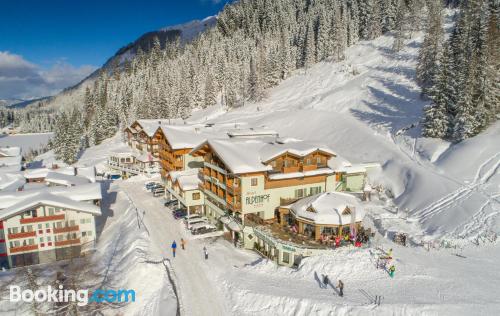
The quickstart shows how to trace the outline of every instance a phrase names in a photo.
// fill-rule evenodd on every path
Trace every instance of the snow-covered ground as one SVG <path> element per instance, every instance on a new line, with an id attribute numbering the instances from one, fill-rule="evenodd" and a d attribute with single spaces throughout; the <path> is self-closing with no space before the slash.
<path id="1" fill-rule="evenodd" d="M 455 243 L 462 242 L 464 238 L 473 243 L 500 230 L 499 211 L 500 178 L 498 170 L 500 162 L 500 122 L 495 124 L 479 136 L 456 145 L 444 141 L 420 137 L 419 123 L 425 102 L 420 99 L 420 90 L 415 81 L 416 58 L 422 37 L 419 33 L 397 54 L 391 50 L 393 40 L 392 36 L 384 36 L 372 41 L 365 41 L 348 49 L 345 61 L 338 63 L 319 63 L 307 70 L 300 72 L 269 92 L 267 98 L 261 102 L 227 112 L 219 107 L 194 113 L 190 121 L 220 123 L 245 122 L 254 126 L 263 125 L 278 131 L 280 135 L 324 142 L 341 155 L 353 162 L 380 162 L 384 168 L 382 174 L 373 179 L 376 185 L 382 185 L 395 197 L 388 206 L 394 212 L 399 209 L 398 219 L 402 216 L 406 219 L 397 221 L 391 216 L 379 216 L 379 230 L 407 230 L 415 241 L 444 239 Z"/>
<path id="2" fill-rule="evenodd" d="M 152 242 L 150 255 L 153 260 L 170 259 L 175 273 L 181 304 L 181 314 L 188 315 L 379 315 L 462 315 L 478 314 L 493 315 L 500 310 L 500 300 L 497 287 L 500 277 L 497 266 L 500 259 L 500 248 L 491 244 L 479 248 L 428 250 L 421 247 L 401 247 L 377 234 L 373 248 L 364 249 L 346 248 L 326 255 L 304 259 L 297 270 L 280 267 L 248 250 L 236 249 L 233 245 L 221 238 L 193 239 L 184 229 L 181 222 L 172 217 L 168 208 L 164 207 L 162 198 L 154 198 L 144 189 L 145 177 L 119 182 L 119 187 L 124 191 L 138 209 L 139 221 Z M 377 257 L 391 247 L 397 268 L 395 277 L 391 279 L 385 270 L 376 268 Z M 345 283 L 345 296 L 341 299 L 332 285 L 325 289 L 320 285 L 323 274 L 327 274 L 334 284 L 340 279 Z M 177 256 L 173 258 L 170 246 L 175 239 L 178 245 L 181 237 L 187 240 L 186 250 L 178 249 Z M 203 247 L 208 247 L 209 260 L 203 259 Z M 382 296 L 380 307 L 373 304 L 377 295 Z"/>
<path id="3" fill-rule="evenodd" d="M 372 249 L 345 249 L 326 255 L 304 259 L 298 270 L 278 267 L 250 251 L 238 249 L 220 238 L 189 239 L 186 250 L 179 249 L 174 259 L 169 248 L 172 241 L 190 237 L 164 206 L 161 198 L 154 198 L 144 190 L 145 177 L 112 183 L 105 209 L 105 222 L 95 258 L 97 264 L 110 267 L 110 283 L 137 289 L 139 301 L 123 307 L 126 315 L 172 315 L 177 307 L 174 289 L 162 264 L 147 263 L 170 259 L 173 277 L 182 315 L 496 315 L 500 313 L 500 299 L 498 294 L 500 247 L 493 237 L 499 233 L 500 163 L 500 123 L 495 124 L 479 136 L 456 145 L 438 140 L 421 138 L 418 124 L 425 102 L 419 99 L 420 91 L 414 80 L 416 59 L 421 34 L 417 34 L 400 53 L 392 53 L 392 39 L 389 35 L 348 48 L 346 60 L 340 63 L 320 63 L 292 77 L 270 91 L 266 99 L 228 112 L 219 107 L 196 112 L 190 120 L 194 122 L 246 123 L 250 126 L 265 126 L 277 130 L 280 135 L 323 142 L 352 162 L 380 162 L 383 168 L 380 174 L 372 176 L 373 185 L 383 185 L 387 192 L 364 206 L 367 211 L 366 225 L 377 229 Z M 125 145 L 116 137 L 83 153 L 79 164 L 102 164 L 108 151 Z M 395 278 L 390 278 L 384 270 L 376 268 L 376 258 L 388 248 L 394 248 Z M 324 273 L 335 283 L 341 278 L 345 285 L 345 297 L 340 299 L 333 287 L 321 288 L 320 281 Z M 390 241 L 391 231 L 408 232 L 414 242 L 408 247 L 398 246 Z M 429 250 L 417 245 L 420 241 L 436 241 Z M 380 307 L 373 304 L 375 295 L 382 297 Z M 209 259 L 204 261 L 202 249 L 208 247 Z M 49 153 L 44 156 L 45 162 L 51 159 Z"/>
<path id="4" fill-rule="evenodd" d="M 51 137 L 52 137 L 53 133 L 33 133 L 31 134 L 4 135 L 0 135 L 0 147 L 10 146 L 14 146 L 21 147 L 23 153 L 27 153 L 31 149 L 37 149 L 46 145 Z"/>

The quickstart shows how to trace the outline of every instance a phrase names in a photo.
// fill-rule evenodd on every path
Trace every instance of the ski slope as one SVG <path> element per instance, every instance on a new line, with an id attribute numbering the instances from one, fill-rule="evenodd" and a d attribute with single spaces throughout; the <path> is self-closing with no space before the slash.
<path id="1" fill-rule="evenodd" d="M 324 142 L 345 158 L 353 162 L 379 162 L 383 167 L 382 174 L 371 178 L 375 185 L 382 185 L 393 197 L 393 212 L 405 212 L 405 220 L 396 227 L 394 221 L 379 224 L 379 229 L 409 231 L 416 242 L 445 239 L 455 243 L 471 242 L 476 244 L 488 236 L 499 232 L 499 211 L 500 177 L 498 171 L 500 160 L 500 123 L 495 124 L 479 136 L 456 145 L 441 140 L 421 138 L 419 124 L 423 108 L 427 103 L 420 98 L 421 91 L 415 81 L 416 60 L 422 34 L 418 35 L 407 41 L 403 50 L 396 53 L 391 50 L 393 40 L 392 36 L 384 36 L 372 41 L 365 41 L 348 49 L 345 61 L 338 63 L 321 62 L 306 70 L 300 71 L 277 87 L 269 91 L 266 99 L 259 103 L 246 105 L 240 108 L 228 111 L 221 107 L 195 112 L 190 120 L 194 122 L 235 123 L 264 126 L 277 130 L 281 135 Z"/>

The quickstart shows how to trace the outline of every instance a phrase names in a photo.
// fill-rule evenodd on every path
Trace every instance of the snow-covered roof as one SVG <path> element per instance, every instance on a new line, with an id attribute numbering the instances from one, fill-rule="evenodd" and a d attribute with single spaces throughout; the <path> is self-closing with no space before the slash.
<path id="1" fill-rule="evenodd" d="M 51 187 L 43 186 L 36 189 L 13 192 L 0 192 L 0 209 L 8 208 L 23 200 L 27 199 L 40 193 L 41 192 L 47 192 L 51 194 L 68 198 L 75 201 L 85 201 L 98 200 L 102 199 L 101 187 L 100 183 L 90 183 L 69 187 L 57 186 Z"/>
<path id="2" fill-rule="evenodd" d="M 196 190 L 202 182 L 199 176 L 199 168 L 190 169 L 179 171 L 174 171 L 169 173 L 170 178 L 172 179 L 172 183 L 178 183 L 178 184 L 182 191 Z"/>
<path id="3" fill-rule="evenodd" d="M 68 167 L 63 167 L 55 169 L 53 169 L 53 172 L 56 172 L 61 174 L 70 175 L 75 175 L 75 168 L 71 166 L 66 166 Z"/>
<path id="4" fill-rule="evenodd" d="M 335 192 L 328 192 L 306 197 L 288 206 L 291 212 L 296 216 L 305 220 L 314 222 L 315 224 L 334 225 L 347 225 L 356 222 L 362 221 L 365 215 L 365 211 L 358 201 L 356 197 L 345 193 Z"/>
<path id="5" fill-rule="evenodd" d="M 302 157 L 319 150 L 334 155 L 336 154 L 327 147 L 304 141 L 292 140 L 278 142 L 267 139 L 245 139 L 231 138 L 229 139 L 210 139 L 202 143 L 192 150 L 192 154 L 206 145 L 211 147 L 229 169 L 232 172 L 237 174 L 242 173 L 260 172 L 272 170 L 271 166 L 264 164 L 269 160 L 287 152 Z M 308 175 L 332 173 L 332 169 L 327 171 L 328 168 L 323 168 L 318 170 L 310 171 L 297 174 L 283 175 L 284 178 L 288 177 L 293 178 Z M 280 175 L 274 175 L 276 178 Z"/>
<path id="6" fill-rule="evenodd" d="M 209 134 L 201 132 L 201 127 L 195 126 L 176 126 L 171 125 L 167 126 L 161 126 L 162 131 L 173 150 L 184 149 L 190 149 L 195 147 L 201 143 L 209 137 Z"/>
<path id="7" fill-rule="evenodd" d="M 51 183 L 68 186 L 73 186 L 77 185 L 86 184 L 90 182 L 90 180 L 86 177 L 70 175 L 62 173 L 50 171 L 45 178 L 46 183 Z"/>
<path id="8" fill-rule="evenodd" d="M 8 173 L 17 172 L 22 169 L 22 164 L 21 147 L 13 147 L 7 146 L 9 147 L 0 147 L 0 173 Z"/>
<path id="9" fill-rule="evenodd" d="M 93 214 L 94 215 L 101 215 L 101 211 L 99 207 L 91 203 L 74 200 L 66 196 L 60 195 L 45 191 L 38 191 L 33 194 L 25 196 L 25 198 L 17 200 L 17 202 L 7 207 L 0 210 L 0 219 L 8 218 L 27 209 L 40 205 L 47 205 L 75 210 Z"/>
<path id="10" fill-rule="evenodd" d="M 210 139 L 193 150 L 193 152 L 207 144 L 213 149 L 230 171 L 237 174 L 244 173 L 258 172 L 272 170 L 271 166 L 264 165 L 259 157 L 258 153 L 264 144 L 262 141 L 253 139 L 248 140 L 240 139 Z"/>
<path id="11" fill-rule="evenodd" d="M 24 172 L 24 176 L 27 180 L 28 179 L 45 178 L 50 170 L 47 168 L 37 168 L 33 169 L 26 169 Z"/>
<path id="12" fill-rule="evenodd" d="M 366 169 L 364 165 L 360 164 L 353 164 L 346 159 L 340 156 L 336 156 L 328 161 L 328 166 L 337 172 L 343 172 L 348 174 L 361 173 L 366 173 Z"/>
<path id="13" fill-rule="evenodd" d="M 136 160 L 142 162 L 159 161 L 159 158 L 155 157 L 149 153 L 144 153 L 137 156 L 136 155 Z"/>
<path id="14" fill-rule="evenodd" d="M 262 127 L 260 128 L 252 128 L 236 129 L 232 129 L 227 132 L 228 137 L 244 137 L 249 138 L 253 137 L 272 136 L 277 137 L 280 135 L 276 131 Z"/>
<path id="15" fill-rule="evenodd" d="M 318 169 L 302 172 L 282 173 L 278 173 L 269 175 L 269 179 L 273 180 L 284 179 L 297 178 L 311 176 L 316 175 L 333 174 L 334 172 L 335 171 L 329 168 L 320 168 Z"/>
<path id="16" fill-rule="evenodd" d="M 26 183 L 25 179 L 21 173 L 19 172 L 15 172 L 17 173 L 0 173 L 0 191 L 16 191 L 20 188 Z"/>
<path id="17" fill-rule="evenodd" d="M 96 170 L 95 166 L 91 166 L 87 167 L 78 167 L 77 170 L 77 175 L 89 179 L 89 181 L 93 183 L 96 182 Z"/>
<path id="18" fill-rule="evenodd" d="M 278 142 L 269 143 L 262 147 L 259 153 L 261 158 L 264 163 L 286 153 L 289 153 L 296 156 L 303 157 L 308 155 L 319 150 L 326 153 L 336 157 L 336 153 L 327 146 L 306 141 L 291 139 L 285 139 Z"/>
<path id="19" fill-rule="evenodd" d="M 0 158 L 0 173 L 7 173 L 18 172 L 22 170 L 22 166 L 19 162 L 19 164 L 6 165 L 2 165 L 1 160 Z"/>
<path id="20" fill-rule="evenodd" d="M 189 175 L 181 176 L 177 178 L 177 182 L 182 191 L 186 191 L 195 190 L 199 188 L 199 184 L 203 183 L 197 174 L 195 175 Z"/>
<path id="21" fill-rule="evenodd" d="M 169 119 L 141 119 L 136 122 L 141 126 L 143 131 L 149 136 L 147 137 L 152 137 L 160 126 L 165 125 L 169 123 Z"/>
<path id="22" fill-rule="evenodd" d="M 12 157 L 21 156 L 21 148 L 19 147 L 12 147 L 8 146 L 10 147 L 0 147 L 0 158 L 5 157 Z"/>

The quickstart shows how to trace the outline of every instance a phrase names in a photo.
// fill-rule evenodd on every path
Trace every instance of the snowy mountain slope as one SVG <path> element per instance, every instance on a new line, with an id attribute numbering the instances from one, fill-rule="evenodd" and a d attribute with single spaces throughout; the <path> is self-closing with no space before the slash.
<path id="1" fill-rule="evenodd" d="M 403 50 L 395 54 L 391 49 L 393 40 L 392 36 L 383 36 L 375 40 L 362 42 L 348 49 L 346 60 L 340 63 L 320 63 L 289 79 L 270 91 L 267 98 L 261 102 L 227 112 L 221 107 L 193 113 L 191 121 L 228 122 L 244 122 L 255 125 L 264 125 L 277 130 L 280 134 L 305 139 L 325 141 L 341 155 L 354 162 L 380 162 L 383 167 L 382 176 L 373 180 L 392 192 L 397 208 L 409 216 L 408 221 L 401 220 L 402 227 L 411 230 L 415 239 L 448 237 L 465 225 L 477 222 L 477 215 L 487 200 L 492 200 L 485 208 L 489 210 L 488 225 L 482 225 L 478 230 L 485 234 L 498 220 L 498 185 L 500 181 L 496 167 L 500 158 L 493 153 L 500 152 L 500 143 L 497 139 L 500 127 L 498 123 L 482 135 L 458 145 L 451 145 L 444 141 L 421 138 L 419 124 L 423 107 L 427 102 L 420 100 L 420 90 L 415 81 L 416 58 L 423 34 L 419 34 L 407 42 Z M 467 185 L 478 171 L 481 175 L 476 181 Z M 463 190 L 471 193 L 456 193 L 461 197 L 457 199 L 452 192 Z M 489 188 L 488 194 L 480 193 L 484 185 Z M 471 159 L 461 164 L 463 153 Z M 388 229 L 394 224 L 387 225 L 381 224 L 380 229 Z M 482 173 L 494 173 L 486 178 Z M 479 170 L 485 162 L 485 167 Z M 479 190 L 479 194 L 472 193 Z"/>
<path id="2" fill-rule="evenodd" d="M 111 69 L 112 65 L 117 63 L 121 66 L 125 61 L 133 59 L 139 47 L 144 51 L 149 51 L 153 44 L 154 39 L 158 37 L 162 43 L 173 41 L 178 35 L 182 44 L 191 41 L 198 35 L 207 29 L 215 26 L 217 20 L 217 16 L 210 16 L 201 20 L 195 20 L 180 24 L 166 27 L 159 30 L 148 32 L 142 35 L 134 41 L 122 47 L 99 68 L 75 86 L 69 87 L 57 95 L 51 97 L 45 105 L 50 108 L 68 108 L 79 107 L 83 102 L 84 91 L 87 86 L 91 86 L 102 69 Z"/>
<path id="3" fill-rule="evenodd" d="M 217 21 L 217 16 L 210 16 L 200 20 L 195 20 L 185 23 L 166 27 L 161 29 L 160 31 L 169 31 L 176 30 L 180 31 L 180 35 L 181 41 L 188 42 L 194 39 L 198 35 L 203 32 L 207 29 L 215 26 Z"/>

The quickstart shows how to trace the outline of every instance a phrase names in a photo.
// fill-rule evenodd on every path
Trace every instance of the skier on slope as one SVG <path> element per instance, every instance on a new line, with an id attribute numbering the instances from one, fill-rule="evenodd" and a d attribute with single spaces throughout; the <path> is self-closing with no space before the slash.
<path id="1" fill-rule="evenodd" d="M 343 293 L 344 285 L 343 283 L 339 278 L 338 285 L 337 287 L 339 288 L 339 296 L 342 297 L 343 297 Z"/>
<path id="2" fill-rule="evenodd" d="M 182 237 L 181 240 L 181 246 L 182 250 L 185 250 L 185 246 L 186 242 Z"/>
<path id="3" fill-rule="evenodd" d="M 209 259 L 208 258 L 208 252 L 206 247 L 204 245 L 204 248 L 203 248 L 205 260 Z"/>
<path id="4" fill-rule="evenodd" d="M 175 240 L 174 240 L 171 246 L 173 254 L 174 259 L 175 258 L 177 245 Z"/>

